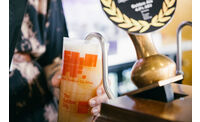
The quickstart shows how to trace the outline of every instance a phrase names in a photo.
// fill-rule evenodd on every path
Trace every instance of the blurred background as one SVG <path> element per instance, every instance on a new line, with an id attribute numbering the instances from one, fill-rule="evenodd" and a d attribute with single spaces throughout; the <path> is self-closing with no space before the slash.
<path id="1" fill-rule="evenodd" d="M 66 20 L 69 33 L 69 37 L 83 39 L 88 33 L 93 32 L 97 32 L 101 33 L 104 37 L 110 44 L 108 61 L 109 67 L 109 77 L 112 82 L 112 89 L 116 95 L 119 95 L 129 91 L 135 89 L 136 87 L 130 80 L 131 67 L 136 59 L 136 53 L 133 45 L 126 32 L 114 25 L 107 17 L 103 11 L 101 7 L 100 0 L 62 0 L 64 12 Z M 174 16 L 172 20 L 166 27 L 161 30 L 154 32 L 152 36 L 154 43 L 159 53 L 163 54 L 168 56 L 176 62 L 176 31 L 179 25 L 184 21 L 192 21 L 192 0 L 177 0 L 177 8 Z M 183 84 L 192 85 L 192 27 L 185 27 L 182 32 L 183 38 L 182 42 L 183 60 L 182 59 L 183 65 L 184 77 Z"/>

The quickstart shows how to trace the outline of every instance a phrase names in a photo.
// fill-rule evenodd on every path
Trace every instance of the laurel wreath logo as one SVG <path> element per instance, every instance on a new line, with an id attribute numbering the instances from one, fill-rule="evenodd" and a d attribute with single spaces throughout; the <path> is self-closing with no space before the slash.
<path id="1" fill-rule="evenodd" d="M 128 29 L 128 32 L 134 32 L 139 31 L 139 33 L 142 33 L 146 31 L 151 27 L 149 26 L 160 27 L 164 26 L 166 21 L 170 20 L 171 16 L 170 15 L 174 12 L 175 8 L 176 7 L 172 7 L 175 3 L 176 0 L 164 0 L 162 7 L 157 15 L 155 15 L 152 19 L 150 23 L 146 21 L 142 20 L 138 20 L 138 21 L 132 18 L 130 18 L 121 12 L 119 8 L 117 7 L 116 6 L 114 0 L 101 0 L 101 4 L 102 3 L 104 7 L 103 8 L 105 12 L 109 15 L 111 16 L 109 17 L 113 22 L 118 23 L 118 26 L 122 28 Z"/>

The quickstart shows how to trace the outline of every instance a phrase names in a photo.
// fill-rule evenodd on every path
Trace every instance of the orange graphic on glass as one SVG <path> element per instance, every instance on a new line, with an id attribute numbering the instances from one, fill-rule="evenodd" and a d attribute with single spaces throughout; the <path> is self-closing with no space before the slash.
<path id="1" fill-rule="evenodd" d="M 59 109 L 58 122 L 85 122 L 92 121 L 92 116 L 90 113 L 90 108 L 88 104 L 89 99 L 90 99 L 95 96 L 96 96 L 96 90 L 97 88 L 100 84 L 102 80 L 102 61 L 100 53 L 100 46 L 97 42 L 97 44 L 84 43 L 85 40 L 71 40 L 71 42 L 69 38 L 64 38 L 63 53 L 62 77 L 61 84 L 60 94 L 59 105 Z"/>

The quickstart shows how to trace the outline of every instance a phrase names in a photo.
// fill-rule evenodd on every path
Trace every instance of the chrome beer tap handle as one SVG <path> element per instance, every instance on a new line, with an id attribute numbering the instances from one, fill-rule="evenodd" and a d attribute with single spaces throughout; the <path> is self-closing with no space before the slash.
<path id="1" fill-rule="evenodd" d="M 108 79 L 108 69 L 107 56 L 108 58 L 107 53 L 105 39 L 103 37 L 100 33 L 93 32 L 93 33 L 88 34 L 85 39 L 86 40 L 91 40 L 93 38 L 97 38 L 100 43 L 102 52 L 102 63 L 103 77 L 102 75 L 103 79 L 103 86 L 107 95 L 109 99 L 111 99 L 115 98 L 115 97 L 111 90 L 109 86 Z"/>
<path id="2" fill-rule="evenodd" d="M 177 51 L 176 62 L 177 66 L 176 70 L 176 74 L 179 75 L 179 74 L 184 75 L 183 71 L 182 70 L 182 50 L 181 46 L 182 36 L 182 31 L 183 27 L 187 26 L 188 25 L 192 27 L 192 22 L 188 21 L 184 21 L 184 22 L 180 24 L 177 30 Z"/>

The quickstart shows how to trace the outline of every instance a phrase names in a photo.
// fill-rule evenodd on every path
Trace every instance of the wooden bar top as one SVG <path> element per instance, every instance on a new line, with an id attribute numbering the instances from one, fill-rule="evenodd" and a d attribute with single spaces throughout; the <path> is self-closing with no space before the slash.
<path id="1" fill-rule="evenodd" d="M 180 84 L 172 83 L 172 87 L 174 91 L 175 95 L 177 99 L 176 99 L 171 102 L 162 102 L 160 101 L 141 98 L 134 97 L 130 96 L 122 96 L 115 99 L 110 100 L 105 103 L 102 104 L 101 109 L 100 115 L 97 119 L 96 117 L 96 122 L 109 122 L 107 121 L 120 122 L 132 121 L 136 122 L 151 121 L 155 122 L 174 121 L 183 121 L 188 122 L 192 121 L 192 86 L 184 85 Z"/>

